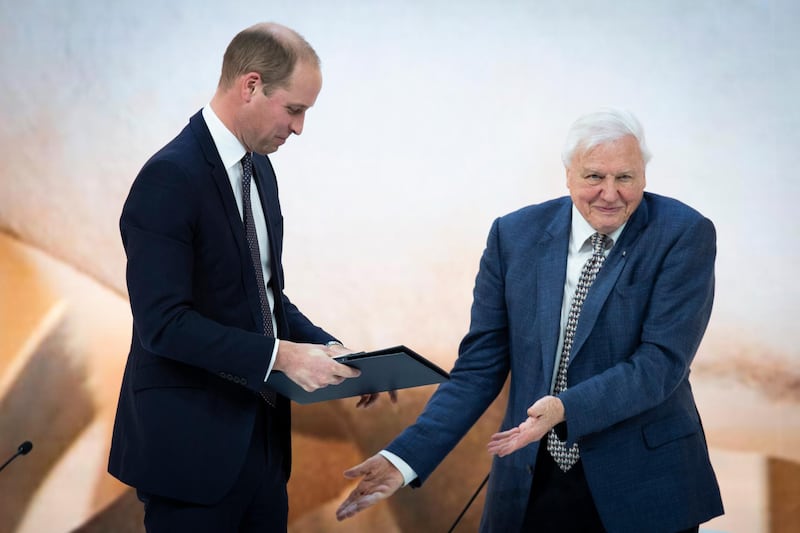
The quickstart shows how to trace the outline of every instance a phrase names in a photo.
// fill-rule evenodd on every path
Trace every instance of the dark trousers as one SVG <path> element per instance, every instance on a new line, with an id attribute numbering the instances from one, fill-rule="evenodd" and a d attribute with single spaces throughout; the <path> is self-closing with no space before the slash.
<path id="1" fill-rule="evenodd" d="M 571 532 L 592 533 L 604 533 L 605 531 L 596 509 L 584 475 L 582 463 L 580 459 L 568 472 L 562 472 L 546 449 L 544 438 L 540 445 L 527 508 L 521 532 L 527 533 L 567 533 Z"/>
<path id="2" fill-rule="evenodd" d="M 546 449 L 544 440 L 540 445 L 527 508 L 521 533 L 605 533 L 606 531 L 600 519 L 587 483 L 580 459 L 568 472 L 562 472 Z M 698 533 L 698 526 L 676 533 Z"/>
<path id="3" fill-rule="evenodd" d="M 147 533 L 172 533 L 186 531 L 197 533 L 239 532 L 244 533 L 287 533 L 288 501 L 285 479 L 282 467 L 282 450 L 276 429 L 272 431 L 273 421 L 264 405 L 259 412 L 245 463 L 240 474 L 229 493 L 217 504 L 205 506 L 164 498 L 139 491 L 138 495 L 145 505 L 145 517 L 144 522 Z"/>

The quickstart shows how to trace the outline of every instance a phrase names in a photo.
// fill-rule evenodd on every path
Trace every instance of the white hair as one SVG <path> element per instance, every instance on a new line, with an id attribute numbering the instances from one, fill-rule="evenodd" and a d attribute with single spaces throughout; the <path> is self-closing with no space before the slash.
<path id="1" fill-rule="evenodd" d="M 569 129 L 562 152 L 562 162 L 568 167 L 577 151 L 585 152 L 599 145 L 615 141 L 630 134 L 637 140 L 645 166 L 652 156 L 646 146 L 643 128 L 634 115 L 628 111 L 613 109 L 604 109 L 597 112 L 587 114 L 578 118 Z"/>

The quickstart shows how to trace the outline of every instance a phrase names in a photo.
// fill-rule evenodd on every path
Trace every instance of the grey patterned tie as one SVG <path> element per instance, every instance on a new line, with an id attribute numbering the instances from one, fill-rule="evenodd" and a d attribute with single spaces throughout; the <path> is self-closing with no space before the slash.
<path id="1" fill-rule="evenodd" d="M 263 274 L 260 252 L 250 198 L 250 188 L 253 177 L 252 153 L 247 152 L 241 161 L 243 170 L 242 187 L 243 218 L 247 243 L 255 272 L 262 315 L 262 323 L 264 336 L 274 337 L 272 318 L 266 291 L 266 286 Z M 261 395 L 268 404 L 274 407 L 276 396 L 274 391 L 261 391 Z"/>
<path id="2" fill-rule="evenodd" d="M 555 395 L 567 389 L 567 371 L 569 363 L 570 354 L 581 309 L 589 289 L 603 264 L 605 257 L 603 253 L 607 239 L 606 235 L 595 233 L 590 237 L 593 250 L 592 255 L 583 267 L 571 305 L 565 328 L 563 345 L 554 390 Z M 555 429 L 550 429 L 547 440 L 547 449 L 561 470 L 566 473 L 579 459 L 578 443 L 574 443 L 569 449 L 556 435 Z"/>

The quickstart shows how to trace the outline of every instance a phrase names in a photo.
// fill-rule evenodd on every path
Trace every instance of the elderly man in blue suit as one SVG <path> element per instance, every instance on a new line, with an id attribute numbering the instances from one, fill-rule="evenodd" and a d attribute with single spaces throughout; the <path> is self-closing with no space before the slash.
<path id="1" fill-rule="evenodd" d="M 361 481 L 336 512 L 344 520 L 408 484 L 419 486 L 465 434 L 501 390 L 510 372 L 510 393 L 502 431 L 492 437 L 488 449 L 494 456 L 481 526 L 482 532 L 696 532 L 702 523 L 723 512 L 718 485 L 709 460 L 706 441 L 688 379 L 690 367 L 710 317 L 714 290 L 715 232 L 714 225 L 695 210 L 675 200 L 644 191 L 648 154 L 641 125 L 629 112 L 606 110 L 580 117 L 570 129 L 562 156 L 570 196 L 523 208 L 493 222 L 475 284 L 470 328 L 460 347 L 450 381 L 440 386 L 417 421 L 379 453 L 344 474 Z"/>
<path id="2" fill-rule="evenodd" d="M 241 31 L 225 51 L 218 88 L 209 105 L 192 117 L 184 130 L 146 163 L 132 185 L 119 223 L 127 257 L 127 281 L 133 317 L 133 337 L 122 383 L 109 460 L 110 473 L 135 488 L 144 504 L 147 532 L 200 532 L 247 531 L 286 533 L 288 510 L 286 485 L 290 470 L 290 401 L 265 387 L 268 374 L 278 370 L 309 391 L 358 375 L 358 371 L 333 360 L 330 356 L 349 352 L 330 334 L 313 324 L 285 295 L 282 263 L 283 223 L 275 174 L 266 154 L 275 152 L 291 135 L 301 135 L 307 110 L 313 106 L 321 87 L 320 61 L 312 47 L 292 29 L 266 22 Z M 359 406 L 370 405 L 376 395 L 362 396 Z"/>

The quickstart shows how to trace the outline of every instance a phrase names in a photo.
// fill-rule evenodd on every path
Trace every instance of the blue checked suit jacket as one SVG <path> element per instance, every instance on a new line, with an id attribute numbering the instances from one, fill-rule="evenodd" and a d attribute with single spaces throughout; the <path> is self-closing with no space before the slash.
<path id="1" fill-rule="evenodd" d="M 684 203 L 647 192 L 606 259 L 583 305 L 568 371 L 568 389 L 559 395 L 566 409 L 568 442 L 579 442 L 586 478 L 601 518 L 608 532 L 679 531 L 723 513 L 718 485 L 709 460 L 706 441 L 688 379 L 690 366 L 709 320 L 714 293 L 715 230 L 712 223 Z M 522 209 L 494 221 L 475 283 L 470 330 L 462 341 L 450 381 L 440 386 L 417 421 L 386 448 L 406 460 L 418 474 L 417 485 L 425 480 L 499 393 L 510 372 L 509 400 L 501 430 L 512 428 L 526 419 L 526 409 L 549 391 L 557 346 L 571 219 L 571 199 L 566 197 Z M 526 509 L 539 442 L 493 462 L 481 528 L 482 532 L 518 531 Z"/>

